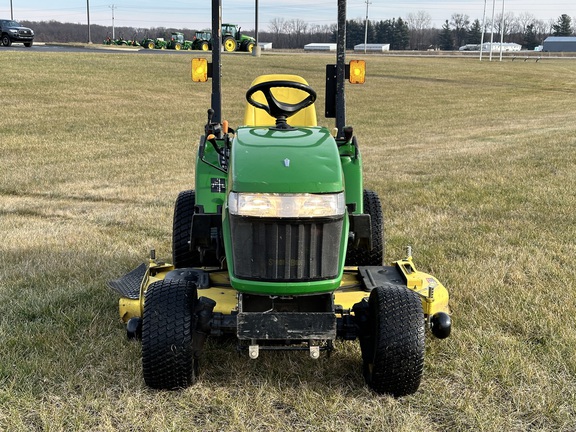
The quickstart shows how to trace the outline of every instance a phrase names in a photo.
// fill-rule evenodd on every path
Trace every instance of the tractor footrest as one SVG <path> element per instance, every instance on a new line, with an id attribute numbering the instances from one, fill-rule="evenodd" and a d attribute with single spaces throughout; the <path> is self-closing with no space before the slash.
<path id="1" fill-rule="evenodd" d="M 144 263 L 139 266 L 130 272 L 118 279 L 110 281 L 106 284 L 112 289 L 119 293 L 122 297 L 130 299 L 139 299 L 141 284 L 148 268 L 147 264 Z"/>
<path id="2" fill-rule="evenodd" d="M 271 312 L 267 313 L 257 312 L 242 312 L 238 314 L 237 325 L 237 335 L 239 339 L 244 340 L 256 339 L 261 340 L 332 340 L 336 338 L 337 323 L 335 314 L 331 312 Z"/>
<path id="3" fill-rule="evenodd" d="M 363 281 L 366 291 L 370 291 L 376 287 L 385 284 L 399 285 L 406 286 L 406 280 L 396 266 L 360 266 L 358 269 Z"/>

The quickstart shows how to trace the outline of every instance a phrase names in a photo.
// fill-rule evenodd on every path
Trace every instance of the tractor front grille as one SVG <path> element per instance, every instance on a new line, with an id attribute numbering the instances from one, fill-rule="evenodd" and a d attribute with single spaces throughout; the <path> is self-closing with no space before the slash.
<path id="1" fill-rule="evenodd" d="M 241 279 L 283 282 L 324 280 L 334 278 L 338 275 L 340 248 L 343 218 L 295 219 L 259 218 L 230 215 L 233 252 L 234 275 Z"/>

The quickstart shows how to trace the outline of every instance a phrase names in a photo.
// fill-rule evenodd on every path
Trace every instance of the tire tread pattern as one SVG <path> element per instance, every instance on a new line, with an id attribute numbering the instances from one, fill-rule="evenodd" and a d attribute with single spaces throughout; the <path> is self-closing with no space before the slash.
<path id="1" fill-rule="evenodd" d="M 190 245 L 192 225 L 192 219 L 194 214 L 195 202 L 195 190 L 187 190 L 179 193 L 175 205 L 173 220 L 172 245 L 172 257 L 175 268 L 195 267 L 200 265 L 200 257 L 198 252 L 190 251 Z"/>
<path id="2" fill-rule="evenodd" d="M 423 310 L 421 300 L 417 294 L 405 287 L 396 285 L 385 285 L 376 288 L 372 291 L 369 299 L 371 336 L 370 352 L 366 353 L 364 365 L 365 377 L 370 387 L 379 394 L 390 394 L 396 397 L 404 396 L 416 392 L 420 384 L 423 371 L 425 347 L 425 330 Z"/>
<path id="3" fill-rule="evenodd" d="M 197 293 L 195 284 L 180 280 L 162 280 L 151 285 L 145 293 L 145 299 L 142 328 L 142 362 L 144 379 L 147 385 L 152 388 L 169 390 L 187 387 L 194 383 L 196 376 L 196 365 L 193 356 L 192 337 L 196 322 L 194 311 L 196 304 Z"/>
<path id="4" fill-rule="evenodd" d="M 346 265 L 356 265 L 361 266 L 378 265 L 382 265 L 384 256 L 385 243 L 384 240 L 384 219 L 380 200 L 376 192 L 364 189 L 363 198 L 364 213 L 371 215 L 372 241 L 372 247 L 370 250 L 363 248 L 348 248 L 346 259 Z"/>

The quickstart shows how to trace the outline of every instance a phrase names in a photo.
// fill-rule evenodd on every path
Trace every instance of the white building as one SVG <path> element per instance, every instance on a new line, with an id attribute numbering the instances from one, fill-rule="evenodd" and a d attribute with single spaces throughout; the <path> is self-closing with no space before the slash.
<path id="1" fill-rule="evenodd" d="M 390 44 L 359 44 L 354 46 L 354 51 L 361 51 L 380 52 L 389 51 L 390 49 Z"/>

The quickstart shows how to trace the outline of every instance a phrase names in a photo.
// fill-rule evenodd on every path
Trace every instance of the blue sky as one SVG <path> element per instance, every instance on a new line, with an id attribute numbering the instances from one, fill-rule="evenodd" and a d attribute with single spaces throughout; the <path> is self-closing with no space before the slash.
<path id="1" fill-rule="evenodd" d="M 90 6 L 90 20 L 92 24 L 111 26 L 113 12 L 115 26 L 127 26 L 140 28 L 159 27 L 170 27 L 194 29 L 201 29 L 210 27 L 210 14 L 211 0 L 12 0 L 12 9 L 16 20 L 46 21 L 53 20 L 64 22 L 87 23 L 87 2 Z M 401 17 L 405 20 L 410 12 L 426 11 L 431 17 L 433 26 L 439 28 L 454 13 L 466 14 L 473 20 L 477 18 L 481 21 L 485 4 L 485 0 L 435 1 L 430 0 L 400 1 L 369 0 L 368 15 L 370 20 L 383 20 Z M 336 22 L 336 0 L 292 0 L 288 1 L 268 0 L 259 0 L 259 30 L 268 30 L 271 19 L 280 18 L 285 20 L 300 19 L 312 24 L 327 25 Z M 486 0 L 487 17 L 491 16 L 493 4 L 497 15 L 501 13 L 503 2 L 505 13 L 511 12 L 518 16 L 523 13 L 529 13 L 538 19 L 546 21 L 555 20 L 563 13 L 568 14 L 576 22 L 576 2 L 572 0 L 552 0 L 548 3 L 539 0 Z M 231 22 L 239 24 L 246 30 L 254 28 L 255 0 L 222 0 L 222 17 L 224 22 Z M 347 19 L 364 19 L 366 15 L 366 0 L 348 0 Z M 10 18 L 10 0 L 0 0 L 0 17 Z"/>

